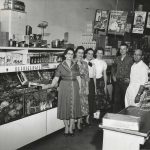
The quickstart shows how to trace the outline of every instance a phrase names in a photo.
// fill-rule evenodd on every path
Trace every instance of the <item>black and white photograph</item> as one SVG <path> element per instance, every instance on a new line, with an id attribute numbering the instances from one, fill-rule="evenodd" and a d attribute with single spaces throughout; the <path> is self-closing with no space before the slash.
<path id="1" fill-rule="evenodd" d="M 150 150 L 150 36 L 148 28 L 150 28 L 150 4 L 149 0 L 0 0 L 0 150 Z"/>

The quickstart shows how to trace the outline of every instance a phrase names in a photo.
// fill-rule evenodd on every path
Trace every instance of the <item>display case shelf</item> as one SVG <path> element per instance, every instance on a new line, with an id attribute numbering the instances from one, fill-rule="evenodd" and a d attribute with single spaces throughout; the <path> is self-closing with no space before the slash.
<path id="1" fill-rule="evenodd" d="M 45 51 L 43 52 L 48 51 L 57 52 L 61 52 L 65 50 L 66 49 L 60 48 L 42 48 L 28 47 L 0 47 L 0 50 L 4 51 L 8 51 L 21 50 L 28 50 L 30 52 L 31 51 L 35 51 L 33 52 L 38 51 Z"/>
<path id="2" fill-rule="evenodd" d="M 17 72 L 24 71 L 26 71 L 38 70 L 49 69 L 55 69 L 58 65 L 60 63 L 46 63 L 44 64 L 36 64 L 22 65 L 7 66 L 0 66 L 0 73 Z"/>

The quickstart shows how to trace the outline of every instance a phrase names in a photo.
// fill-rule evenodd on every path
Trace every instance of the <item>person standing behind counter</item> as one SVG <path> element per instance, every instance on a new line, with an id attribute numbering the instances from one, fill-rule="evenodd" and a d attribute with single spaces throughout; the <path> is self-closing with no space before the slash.
<path id="1" fill-rule="evenodd" d="M 59 65 L 56 71 L 54 79 L 53 78 L 52 84 L 48 85 L 48 88 L 52 88 L 57 85 L 59 79 L 61 78 L 59 86 L 58 97 L 58 101 L 57 118 L 62 120 L 64 121 L 65 129 L 64 135 L 66 136 L 70 135 L 73 136 L 74 134 L 73 132 L 74 120 L 82 117 L 80 100 L 79 91 L 79 85 L 78 78 L 80 74 L 78 64 L 73 61 L 74 51 L 72 48 L 67 48 L 64 53 L 65 60 L 61 63 Z"/>
<path id="2" fill-rule="evenodd" d="M 112 68 L 113 79 L 115 83 L 114 90 L 114 101 L 113 112 L 116 113 L 120 111 L 125 108 L 125 102 L 124 102 L 126 90 L 129 84 L 130 79 L 129 81 L 131 67 L 133 63 L 133 59 L 127 54 L 128 50 L 128 45 L 126 43 L 122 43 L 120 47 L 120 50 L 121 56 L 118 56 L 115 60 L 113 65 Z"/>
<path id="3" fill-rule="evenodd" d="M 137 106 L 138 101 L 139 102 L 141 93 L 139 92 L 141 91 L 140 88 L 141 87 L 148 81 L 148 66 L 142 61 L 143 55 L 143 54 L 142 50 L 138 49 L 136 51 L 135 49 L 134 56 L 134 61 L 135 61 L 131 68 L 130 78 L 130 82 L 126 92 L 125 99 L 125 105 L 126 107 L 131 106 Z"/>

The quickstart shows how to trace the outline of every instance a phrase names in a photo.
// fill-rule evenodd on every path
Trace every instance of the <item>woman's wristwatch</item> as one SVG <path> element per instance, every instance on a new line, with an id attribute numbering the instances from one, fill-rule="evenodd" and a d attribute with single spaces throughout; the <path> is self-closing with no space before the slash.
<path id="1" fill-rule="evenodd" d="M 142 94 L 139 93 L 136 95 L 140 96 Z"/>

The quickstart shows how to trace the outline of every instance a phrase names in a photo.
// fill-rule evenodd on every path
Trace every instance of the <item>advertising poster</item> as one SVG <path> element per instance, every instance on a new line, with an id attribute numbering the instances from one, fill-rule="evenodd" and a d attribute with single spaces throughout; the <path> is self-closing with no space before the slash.
<path id="1" fill-rule="evenodd" d="M 150 12 L 148 12 L 147 22 L 146 27 L 146 28 L 150 28 Z"/>
<path id="2" fill-rule="evenodd" d="M 96 10 L 95 18 L 94 25 L 94 32 L 95 30 L 100 32 L 100 34 L 105 35 L 107 30 L 108 22 L 109 12 L 104 10 Z"/>
<path id="3" fill-rule="evenodd" d="M 134 20 L 132 33 L 134 33 L 143 34 L 144 30 L 145 21 L 146 17 L 146 12 L 140 11 L 135 11 Z"/>
<path id="4" fill-rule="evenodd" d="M 108 29 L 108 33 L 111 34 L 116 34 L 120 35 L 124 34 L 126 26 L 127 18 L 128 13 L 124 11 L 122 11 L 112 10 L 110 14 L 109 24 Z"/>

